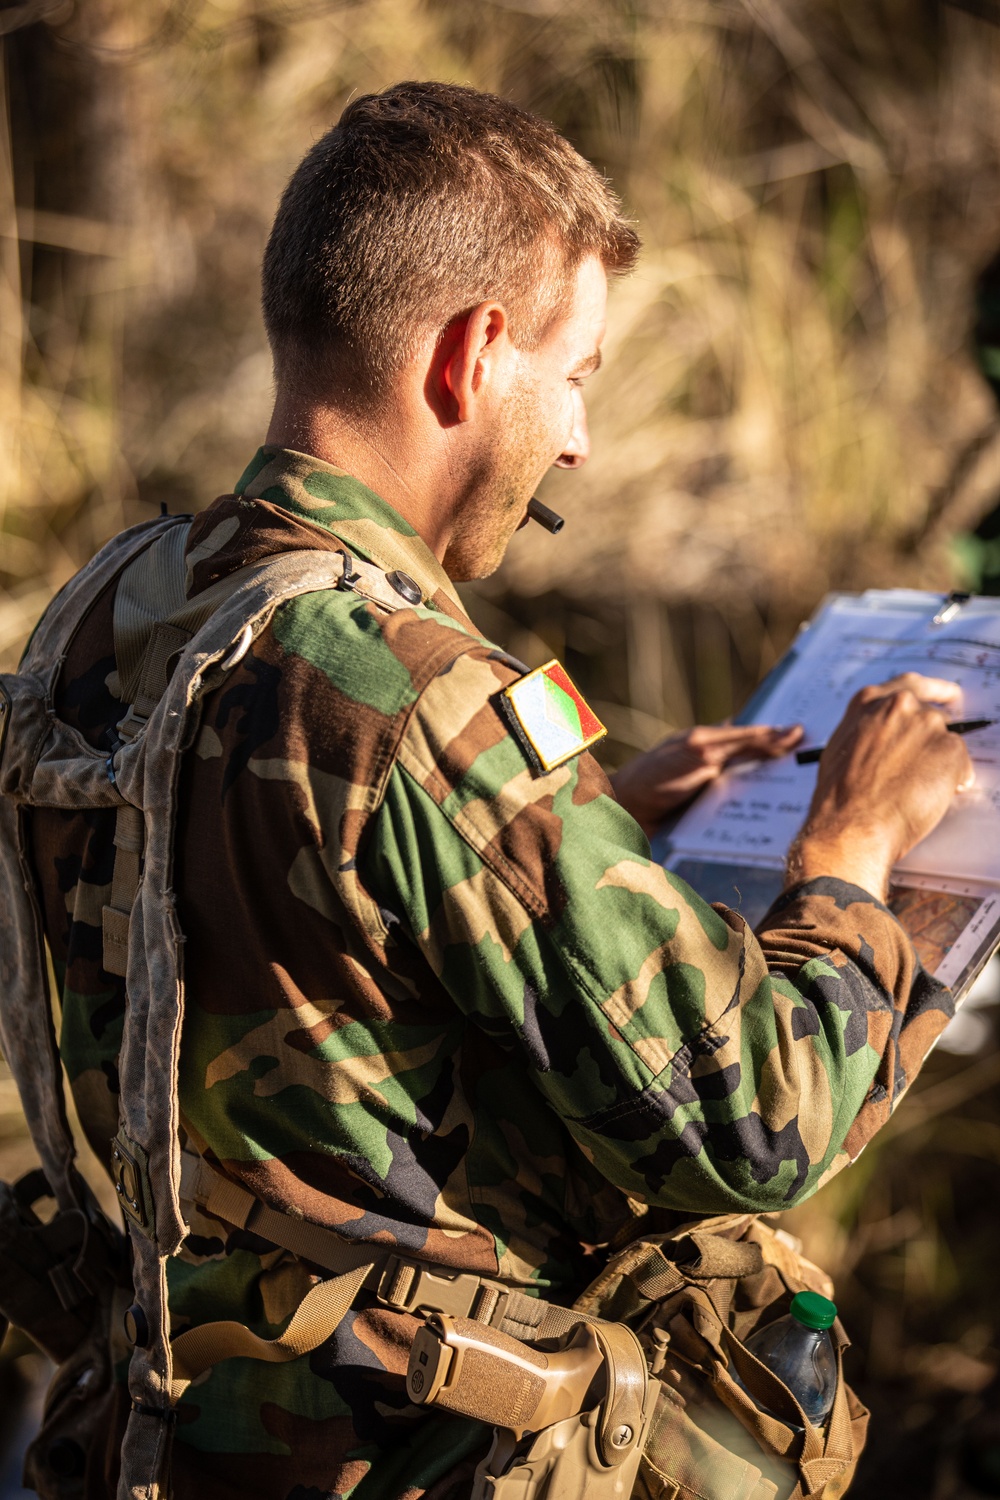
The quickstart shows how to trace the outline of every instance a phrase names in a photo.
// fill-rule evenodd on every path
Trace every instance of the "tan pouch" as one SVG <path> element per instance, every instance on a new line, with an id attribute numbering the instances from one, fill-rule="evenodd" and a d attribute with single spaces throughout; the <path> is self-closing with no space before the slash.
<path id="1" fill-rule="evenodd" d="M 811 1426 L 784 1384 L 746 1349 L 744 1341 L 757 1329 L 786 1314 L 794 1294 L 808 1288 L 831 1298 L 834 1287 L 824 1272 L 803 1257 L 791 1237 L 745 1214 L 693 1222 L 672 1233 L 639 1240 L 620 1251 L 576 1304 L 577 1311 L 630 1324 L 646 1348 L 652 1373 L 664 1386 L 645 1447 L 635 1493 L 642 1500 L 818 1500 L 835 1500 L 847 1490 L 864 1444 L 868 1414 L 843 1380 L 840 1361 L 849 1342 L 838 1319 L 831 1330 L 838 1361 L 838 1389 L 832 1413 L 823 1431 Z M 763 1413 L 753 1397 L 779 1416 Z M 736 1369 L 746 1391 L 731 1376 Z"/>

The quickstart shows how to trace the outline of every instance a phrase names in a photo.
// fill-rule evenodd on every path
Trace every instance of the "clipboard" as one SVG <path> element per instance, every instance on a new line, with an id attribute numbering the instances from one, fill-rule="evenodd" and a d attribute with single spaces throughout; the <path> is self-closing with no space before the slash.
<path id="1" fill-rule="evenodd" d="M 1000 719 L 1000 598 L 896 589 L 829 595 L 736 719 L 736 723 L 804 724 L 803 746 L 825 745 L 853 694 L 861 687 L 911 670 L 958 681 L 964 694 L 954 717 Z M 892 873 L 888 903 L 908 932 L 925 967 L 962 998 L 1000 943 L 1000 726 L 999 722 L 965 739 L 977 773 L 976 788 L 955 801 L 936 830 L 902 859 Z M 754 927 L 783 888 L 786 853 L 805 817 L 816 781 L 816 765 L 798 765 L 793 754 L 778 761 L 738 766 L 724 773 L 665 831 L 653 839 L 653 856 L 707 899 L 734 907 Z"/>

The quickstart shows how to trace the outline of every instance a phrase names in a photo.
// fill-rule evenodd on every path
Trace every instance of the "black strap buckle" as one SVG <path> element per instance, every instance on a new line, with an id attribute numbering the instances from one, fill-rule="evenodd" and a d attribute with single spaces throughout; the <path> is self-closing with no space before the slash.
<path id="1" fill-rule="evenodd" d="M 338 590 L 351 591 L 361 579 L 361 574 L 354 572 L 354 564 L 352 555 L 344 548 L 336 550 L 343 559 L 343 574 L 337 585 Z"/>
<path id="2" fill-rule="evenodd" d="M 131 1404 L 131 1410 L 141 1416 L 150 1417 L 161 1421 L 167 1424 L 174 1424 L 177 1420 L 177 1411 L 171 1407 L 161 1408 L 132 1399 Z"/>

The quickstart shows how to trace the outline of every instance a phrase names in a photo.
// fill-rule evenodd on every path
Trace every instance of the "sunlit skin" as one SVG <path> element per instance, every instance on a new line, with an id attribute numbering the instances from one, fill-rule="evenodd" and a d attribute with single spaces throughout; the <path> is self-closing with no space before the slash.
<path id="1" fill-rule="evenodd" d="M 428 330 L 375 413 L 363 424 L 334 405 L 279 387 L 267 442 L 307 452 L 341 466 L 385 498 L 417 531 L 455 581 L 487 576 L 497 568 L 515 530 L 525 522 L 527 505 L 542 476 L 554 465 L 572 469 L 584 463 L 590 450 L 582 385 L 598 366 L 605 327 L 607 279 L 600 261 L 591 256 L 577 268 L 566 313 L 554 321 L 535 350 L 520 350 L 511 336 L 509 314 L 500 302 L 482 303 L 438 333 Z"/>
<path id="2" fill-rule="evenodd" d="M 549 467 L 579 468 L 590 454 L 584 385 L 599 366 L 606 319 L 607 279 L 600 261 L 590 256 L 577 267 L 563 312 L 552 321 L 533 350 L 517 347 L 507 310 L 499 300 L 481 303 L 440 331 L 428 329 L 372 414 L 361 422 L 328 399 L 279 386 L 267 443 L 309 453 L 343 468 L 385 498 L 415 529 L 455 581 L 487 576 L 497 568 L 515 531 L 525 523 L 528 502 Z M 954 683 L 909 674 L 856 695 L 820 763 L 814 802 L 789 862 L 789 880 L 836 876 L 883 897 L 892 865 L 936 825 L 956 792 L 971 786 L 974 778 L 965 744 L 944 727 L 959 708 L 960 691 Z M 648 833 L 734 761 L 786 755 L 801 739 L 801 727 L 703 725 L 672 736 L 622 769 L 614 779 L 616 795 Z"/>

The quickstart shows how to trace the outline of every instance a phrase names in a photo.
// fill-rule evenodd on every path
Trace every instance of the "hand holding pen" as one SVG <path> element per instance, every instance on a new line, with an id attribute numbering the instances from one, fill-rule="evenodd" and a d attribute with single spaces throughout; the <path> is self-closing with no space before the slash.
<path id="1" fill-rule="evenodd" d="M 788 878 L 792 883 L 821 876 L 834 877 L 858 885 L 883 899 L 889 875 L 896 862 L 935 827 L 951 804 L 956 792 L 972 788 L 976 775 L 961 736 L 951 733 L 945 710 L 955 712 L 961 701 L 961 690 L 955 682 L 910 672 L 878 685 L 864 687 L 852 698 L 819 763 L 816 785 L 805 823 L 789 853 Z"/>
<path id="2" fill-rule="evenodd" d="M 992 719 L 982 718 L 978 719 L 949 721 L 945 726 L 948 732 L 960 735 L 965 735 L 991 726 L 999 721 Z M 817 763 L 827 747 L 825 746 L 811 747 L 797 751 L 795 757 L 797 763 L 801 765 Z"/>

